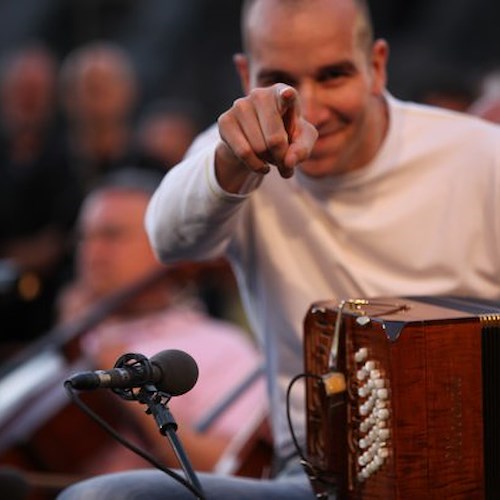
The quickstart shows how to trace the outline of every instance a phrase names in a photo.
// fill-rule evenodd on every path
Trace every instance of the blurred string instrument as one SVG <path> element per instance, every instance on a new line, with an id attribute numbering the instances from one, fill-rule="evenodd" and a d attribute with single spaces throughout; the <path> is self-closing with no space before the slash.
<path id="1" fill-rule="evenodd" d="M 70 401 L 64 391 L 63 383 L 72 373 L 96 369 L 79 349 L 79 340 L 83 334 L 120 308 L 137 294 L 165 279 L 190 280 L 196 271 L 197 264 L 187 263 L 171 268 L 157 271 L 95 304 L 84 316 L 68 324 L 57 327 L 13 356 L 0 367 L 0 489 L 4 485 L 13 498 L 29 500 L 52 500 L 57 492 L 74 482 L 98 473 L 101 452 L 114 444 L 112 437 Z M 241 434 L 229 446 L 217 467 L 222 473 L 259 477 L 265 475 L 271 460 L 271 446 L 266 436 L 267 414 L 256 411 Z M 89 391 L 80 395 L 80 399 L 118 431 L 126 436 L 132 436 L 135 443 L 141 445 L 141 432 L 131 420 L 123 417 L 123 410 L 109 394 L 101 391 Z M 222 407 L 209 412 L 205 421 L 199 424 L 204 428 L 208 427 L 218 412 L 223 411 Z M 151 466 L 144 460 L 144 467 Z M 257 374 L 251 374 L 247 382 Z"/>

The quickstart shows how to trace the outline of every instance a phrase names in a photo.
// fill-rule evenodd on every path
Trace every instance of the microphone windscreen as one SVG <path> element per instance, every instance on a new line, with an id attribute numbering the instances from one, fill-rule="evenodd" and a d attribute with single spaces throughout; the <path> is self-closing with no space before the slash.
<path id="1" fill-rule="evenodd" d="M 161 372 L 161 379 L 155 384 L 158 389 L 172 396 L 176 396 L 184 394 L 193 388 L 197 381 L 199 372 L 198 367 L 195 361 L 190 355 L 185 352 L 180 350 L 171 349 L 162 351 L 158 353 L 150 358 L 151 363 L 159 368 Z"/>

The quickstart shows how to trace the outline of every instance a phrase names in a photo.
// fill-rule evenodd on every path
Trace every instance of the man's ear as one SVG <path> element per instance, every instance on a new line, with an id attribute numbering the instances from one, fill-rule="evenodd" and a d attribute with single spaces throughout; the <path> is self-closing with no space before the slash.
<path id="1" fill-rule="evenodd" d="M 382 94 L 387 83 L 387 66 L 389 55 L 389 47 L 387 42 L 382 39 L 377 39 L 374 43 L 372 50 L 372 66 L 374 78 L 373 83 L 373 92 L 378 95 Z"/>
<path id="2" fill-rule="evenodd" d="M 249 66 L 248 59 L 246 55 L 242 53 L 237 53 L 233 55 L 233 62 L 236 68 L 238 74 L 240 78 L 240 82 L 243 90 L 245 94 L 248 94 L 250 87 Z"/>

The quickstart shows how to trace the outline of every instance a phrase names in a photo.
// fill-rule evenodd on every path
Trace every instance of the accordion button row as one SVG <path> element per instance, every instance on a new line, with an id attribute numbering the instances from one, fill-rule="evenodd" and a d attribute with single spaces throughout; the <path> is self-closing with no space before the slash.
<path id="1" fill-rule="evenodd" d="M 359 451 L 357 460 L 359 467 L 357 477 L 362 483 L 381 468 L 389 454 L 387 442 L 390 437 L 390 430 L 387 424 L 390 416 L 389 405 L 389 392 L 386 386 L 386 381 L 382 376 L 381 370 L 377 368 L 377 361 L 368 359 L 368 352 L 367 348 L 361 348 L 354 354 L 354 360 L 357 365 L 356 378 L 359 384 L 357 394 L 360 399 L 357 403 L 357 410 L 361 419 L 359 426 L 360 436 L 356 443 Z"/>

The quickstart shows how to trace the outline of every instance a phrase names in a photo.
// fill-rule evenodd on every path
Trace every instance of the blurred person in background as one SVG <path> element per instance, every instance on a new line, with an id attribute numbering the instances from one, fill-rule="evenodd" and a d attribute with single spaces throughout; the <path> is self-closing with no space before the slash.
<path id="1" fill-rule="evenodd" d="M 480 94 L 477 99 L 473 102 L 468 110 L 472 114 L 492 122 L 500 124 L 500 70 L 489 72 L 483 79 Z"/>
<path id="2" fill-rule="evenodd" d="M 212 470 L 232 441 L 255 422 L 254 437 L 261 436 L 260 430 L 267 407 L 262 378 L 245 391 L 203 432 L 195 428 L 196 424 L 228 394 L 260 367 L 260 358 L 248 333 L 231 323 L 214 319 L 208 316 L 190 290 L 182 269 L 168 269 L 157 261 L 152 252 L 144 229 L 143 220 L 147 204 L 160 179 L 152 172 L 130 167 L 108 174 L 85 198 L 79 218 L 79 238 L 76 279 L 64 290 L 59 299 L 60 320 L 63 324 L 73 321 L 111 294 L 132 286 L 151 276 L 157 277 L 128 298 L 122 305 L 99 325 L 84 336 L 80 346 L 98 369 L 110 369 L 121 354 L 135 352 L 150 356 L 165 349 L 179 349 L 192 355 L 200 369 L 198 382 L 190 392 L 170 401 L 170 406 L 179 426 L 179 436 L 194 467 L 203 470 Z M 126 407 L 137 421 L 146 439 L 148 449 L 172 466 L 178 465 L 151 416 L 144 415 L 144 409 L 137 402 L 125 402 Z M 144 466 L 144 462 L 119 449 L 111 453 L 104 453 L 99 465 L 102 471 Z"/>
<path id="3" fill-rule="evenodd" d="M 146 106 L 139 117 L 137 126 L 136 137 L 137 147 L 141 154 L 142 161 L 149 163 L 164 173 L 181 161 L 195 137 L 201 131 L 199 121 L 199 114 L 194 103 L 173 99 L 161 99 L 153 102 Z"/>
<path id="4" fill-rule="evenodd" d="M 137 111 L 140 92 L 136 70 L 129 55 L 120 45 L 106 41 L 95 41 L 83 45 L 70 52 L 63 61 L 60 74 L 61 101 L 65 119 L 68 149 L 71 160 L 81 176 L 82 184 L 86 191 L 107 172 L 127 164 L 136 164 L 137 154 L 134 145 L 134 118 Z"/>
<path id="5" fill-rule="evenodd" d="M 411 99 L 416 102 L 459 112 L 467 112 L 472 103 L 478 98 L 479 92 L 479 87 L 477 79 L 469 76 L 465 76 L 459 71 L 444 70 L 440 71 L 435 70 L 431 70 L 420 76 L 420 79 L 415 81 Z"/>
<path id="6" fill-rule="evenodd" d="M 70 235 L 81 199 L 78 177 L 69 164 L 58 125 L 58 108 L 56 98 L 58 62 L 52 52 L 44 45 L 34 42 L 7 54 L 3 61 L 0 78 L 0 261 L 5 276 L 9 268 L 13 277 L 9 285 L 5 280 L 0 290 L 0 299 L 2 340 L 24 343 L 44 333 L 53 323 L 53 301 L 58 289 L 68 276 L 71 257 Z"/>

